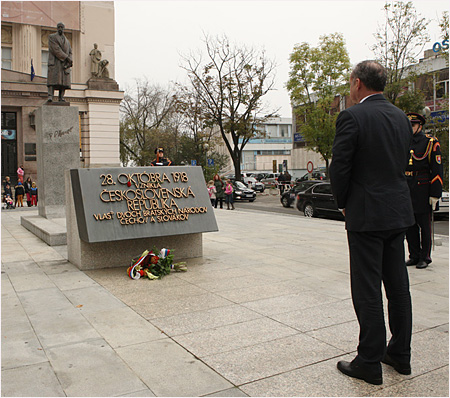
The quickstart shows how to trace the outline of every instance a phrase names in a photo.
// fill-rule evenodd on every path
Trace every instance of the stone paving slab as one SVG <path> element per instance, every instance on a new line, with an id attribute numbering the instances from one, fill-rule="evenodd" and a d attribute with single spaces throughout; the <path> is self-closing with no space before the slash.
<path id="1" fill-rule="evenodd" d="M 134 345 L 117 349 L 118 353 L 121 357 L 151 389 L 158 396 L 200 396 L 224 390 L 233 387 L 233 385 L 196 358 L 191 354 L 173 341 L 168 339 Z"/>
<path id="2" fill-rule="evenodd" d="M 207 356 L 250 346 L 260 343 L 274 340 L 298 333 L 295 330 L 270 319 L 264 318 L 259 318 L 254 320 L 215 328 L 174 337 L 174 340 L 191 352 L 195 352 L 197 356 L 201 358 Z"/>
<path id="3" fill-rule="evenodd" d="M 215 308 L 204 311 L 199 311 L 162 318 L 154 319 L 151 322 L 165 332 L 167 335 L 172 336 L 199 331 L 242 322 L 251 320 L 262 317 L 255 312 L 237 305 L 229 305 L 223 307 Z"/>
<path id="4" fill-rule="evenodd" d="M 303 334 L 298 334 L 275 340 L 257 344 L 239 349 L 202 358 L 206 363 L 233 383 L 239 385 L 268 377 L 314 363 L 323 361 L 331 357 L 335 357 L 343 354 L 343 351 L 324 343 L 323 343 Z"/>
<path id="5" fill-rule="evenodd" d="M 67 246 L 49 247 L 20 225 L 22 210 L 2 213 L 2 396 L 449 396 L 448 287 L 448 237 L 440 237 L 442 244 L 433 251 L 433 263 L 425 270 L 408 267 L 413 303 L 412 376 L 403 376 L 383 364 L 384 385 L 374 386 L 342 375 L 335 367 L 339 359 L 351 360 L 355 354 L 359 330 L 351 303 L 347 243 L 343 222 L 260 212 L 242 211 L 237 208 L 235 212 L 215 211 L 220 231 L 203 235 L 204 258 L 188 260 L 188 272 L 173 274 L 159 281 L 131 280 L 126 276 L 126 267 L 82 272 L 67 262 Z"/>
<path id="6" fill-rule="evenodd" d="M 50 348 L 47 352 L 51 365 L 55 372 L 65 392 L 68 396 L 115 396 L 145 389 L 147 387 L 142 381 L 102 338 L 73 344 Z"/>
<path id="7" fill-rule="evenodd" d="M 125 307 L 111 311 L 107 310 L 87 313 L 84 315 L 89 322 L 103 337 L 114 349 L 132 344 L 137 344 L 167 338 L 162 332 L 139 315 L 129 307 Z"/>
<path id="8" fill-rule="evenodd" d="M 65 393 L 58 380 L 54 371 L 49 362 L 45 362 L 34 365 L 22 366 L 17 368 L 9 369 L 2 371 L 2 396 L 11 397 L 30 397 L 37 396 L 37 391 L 40 397 L 66 397 Z M 23 380 L 33 380 L 33 383 L 27 383 Z"/>

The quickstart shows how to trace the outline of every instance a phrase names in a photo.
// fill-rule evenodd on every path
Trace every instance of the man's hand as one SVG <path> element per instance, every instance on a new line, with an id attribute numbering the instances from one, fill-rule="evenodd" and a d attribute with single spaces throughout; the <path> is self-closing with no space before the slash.
<path id="1" fill-rule="evenodd" d="M 432 206 L 432 210 L 435 210 L 436 209 L 436 205 L 439 200 L 439 198 L 434 197 L 430 197 L 429 200 L 429 204 Z"/>

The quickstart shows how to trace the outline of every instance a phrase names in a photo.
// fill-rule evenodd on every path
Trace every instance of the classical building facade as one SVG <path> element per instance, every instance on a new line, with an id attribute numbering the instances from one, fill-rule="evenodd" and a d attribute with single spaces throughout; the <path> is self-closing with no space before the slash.
<path id="1" fill-rule="evenodd" d="M 72 81 L 71 89 L 65 91 L 65 99 L 73 106 L 78 107 L 80 130 L 80 167 L 92 167 L 119 166 L 119 107 L 123 95 L 114 79 L 115 60 L 114 47 L 114 1 L 72 1 L 62 2 L 54 1 L 24 2 L 4 1 L 1 6 L 2 72 L 1 76 L 2 152 L 2 178 L 9 174 L 14 180 L 18 166 L 23 165 L 26 177 L 30 176 L 33 181 L 37 180 L 36 137 L 34 111 L 47 101 L 47 89 L 48 35 L 54 33 L 58 22 L 63 22 L 65 26 L 64 33 L 71 44 L 73 56 Z M 102 59 L 109 62 L 102 76 L 93 76 L 91 72 L 91 53 L 96 43 Z"/>

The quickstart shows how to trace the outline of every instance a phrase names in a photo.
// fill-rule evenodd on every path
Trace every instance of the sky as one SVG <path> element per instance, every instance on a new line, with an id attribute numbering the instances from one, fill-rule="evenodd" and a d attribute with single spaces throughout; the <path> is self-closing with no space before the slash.
<path id="1" fill-rule="evenodd" d="M 277 64 L 275 90 L 266 95 L 265 102 L 270 110 L 278 109 L 280 117 L 291 117 L 289 94 L 285 88 L 289 71 L 289 56 L 296 44 L 307 42 L 314 47 L 318 46 L 320 36 L 338 32 L 343 33 L 352 66 L 363 60 L 374 58 L 370 47 L 376 43 L 374 35 L 378 27 L 385 23 L 384 0 L 313 0 L 267 1 L 255 0 L 211 0 L 205 1 L 183 0 L 155 0 L 139 1 L 115 0 L 115 78 L 122 91 L 135 86 L 137 79 L 147 79 L 151 83 L 167 87 L 173 82 L 187 83 L 187 74 L 181 67 L 182 57 L 192 51 L 204 50 L 204 35 L 216 36 L 225 34 L 234 44 L 265 50 L 267 57 L 274 60 Z M 430 48 L 441 38 L 437 20 L 449 7 L 449 1 L 413 0 L 414 5 L 419 15 L 432 20 L 429 26 L 430 43 L 424 49 Z"/>

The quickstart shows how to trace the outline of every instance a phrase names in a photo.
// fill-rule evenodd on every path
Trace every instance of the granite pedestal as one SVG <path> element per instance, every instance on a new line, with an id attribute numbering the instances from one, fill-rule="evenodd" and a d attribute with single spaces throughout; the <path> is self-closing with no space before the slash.
<path id="1" fill-rule="evenodd" d="M 65 183 L 64 170 L 80 167 L 79 150 L 79 123 L 78 108 L 69 106 L 44 105 L 36 110 L 36 134 L 37 138 L 36 147 L 37 152 L 38 190 L 39 197 L 38 206 L 38 216 L 28 217 L 22 217 L 21 224 L 40 238 L 50 245 L 66 245 L 66 239 L 64 230 L 65 210 Z"/>

